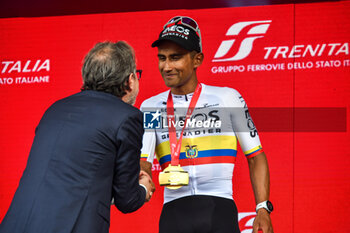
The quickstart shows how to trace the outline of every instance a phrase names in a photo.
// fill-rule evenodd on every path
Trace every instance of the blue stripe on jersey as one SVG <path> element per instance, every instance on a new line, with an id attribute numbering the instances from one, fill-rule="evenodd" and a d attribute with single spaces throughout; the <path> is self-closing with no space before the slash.
<path id="1" fill-rule="evenodd" d="M 231 156 L 236 157 L 237 153 L 237 151 L 232 149 L 219 149 L 215 150 L 210 150 L 200 151 L 198 152 L 198 156 L 194 158 L 214 157 L 217 156 Z M 172 161 L 171 160 L 171 155 L 170 154 L 163 156 L 159 161 L 160 165 L 164 164 L 164 163 Z M 186 157 L 186 152 L 181 152 L 180 155 L 180 159 L 188 159 L 188 157 Z"/>

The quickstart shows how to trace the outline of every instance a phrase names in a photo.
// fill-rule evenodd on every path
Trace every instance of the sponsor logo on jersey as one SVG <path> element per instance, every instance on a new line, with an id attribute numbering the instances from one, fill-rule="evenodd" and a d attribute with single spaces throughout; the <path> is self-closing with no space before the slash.
<path id="1" fill-rule="evenodd" d="M 244 104 L 244 110 L 246 119 L 246 123 L 250 133 L 251 138 L 252 137 L 254 137 L 259 134 L 258 133 L 254 123 L 249 112 L 248 107 L 242 96 L 239 96 L 240 101 Z"/>

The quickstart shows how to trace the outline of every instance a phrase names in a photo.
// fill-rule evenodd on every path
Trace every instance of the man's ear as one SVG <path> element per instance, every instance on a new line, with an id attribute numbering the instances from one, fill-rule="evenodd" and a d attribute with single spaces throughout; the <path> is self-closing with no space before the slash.
<path id="1" fill-rule="evenodd" d="M 129 76 L 127 81 L 126 82 L 127 90 L 125 91 L 129 92 L 132 91 L 133 86 L 134 87 L 135 77 L 134 73 L 131 73 Z"/>
<path id="2" fill-rule="evenodd" d="M 196 55 L 195 53 L 194 60 L 194 68 L 198 68 L 202 63 L 204 59 L 204 54 L 202 53 L 197 53 Z"/>

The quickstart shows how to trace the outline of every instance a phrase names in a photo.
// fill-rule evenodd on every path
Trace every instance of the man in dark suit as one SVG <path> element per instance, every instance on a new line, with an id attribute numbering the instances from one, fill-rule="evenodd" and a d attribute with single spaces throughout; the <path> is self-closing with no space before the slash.
<path id="1" fill-rule="evenodd" d="M 0 227 L 0 233 L 41 233 L 70 232 L 87 233 L 91 232 L 102 233 L 109 231 L 110 211 L 111 198 L 114 198 L 115 206 L 124 213 L 136 211 L 152 196 L 153 186 L 150 176 L 140 170 L 139 162 L 143 131 L 141 112 L 132 106 L 138 93 L 139 86 L 133 49 L 124 42 L 120 41 L 116 43 L 106 42 L 98 44 L 86 55 L 82 71 L 84 83 L 81 92 L 60 100 L 53 104 L 45 113 L 36 129 L 36 133 L 26 167 L 10 207 Z"/>

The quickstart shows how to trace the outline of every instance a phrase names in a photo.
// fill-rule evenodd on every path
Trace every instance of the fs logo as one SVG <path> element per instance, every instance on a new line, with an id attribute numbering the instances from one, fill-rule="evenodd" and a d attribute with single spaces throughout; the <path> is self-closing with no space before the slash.
<path id="1" fill-rule="evenodd" d="M 241 233 L 252 233 L 253 227 L 253 223 L 256 216 L 256 212 L 241 212 L 243 213 L 238 213 L 239 229 L 240 227 Z"/>
<path id="2" fill-rule="evenodd" d="M 234 37 L 231 39 L 222 41 L 222 42 L 216 53 L 214 57 L 213 62 L 234 61 L 241 60 L 245 58 L 251 53 L 253 46 L 253 41 L 259 38 L 262 38 L 270 26 L 271 20 L 265 20 L 263 21 L 255 21 L 241 22 L 233 24 L 228 30 L 225 36 Z M 230 57 L 229 51 L 232 49 L 233 45 L 239 43 L 239 41 L 237 42 L 235 41 L 243 34 L 244 38 L 240 42 L 239 48 L 236 54 Z"/>
<path id="3" fill-rule="evenodd" d="M 147 111 L 143 112 L 144 118 L 144 128 L 147 129 L 160 129 L 161 127 L 161 114 L 159 110 L 155 111 Z"/>

